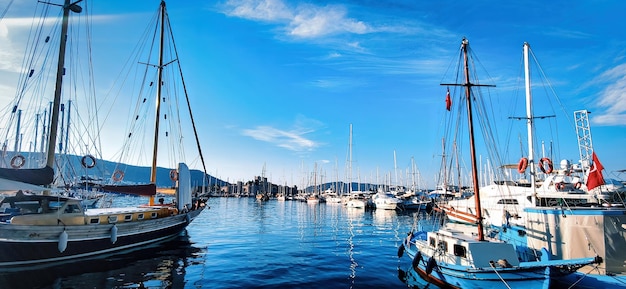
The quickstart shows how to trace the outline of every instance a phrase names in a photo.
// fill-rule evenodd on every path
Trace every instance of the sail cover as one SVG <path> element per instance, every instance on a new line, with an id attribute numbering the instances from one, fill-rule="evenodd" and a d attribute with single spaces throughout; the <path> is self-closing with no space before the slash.
<path id="1" fill-rule="evenodd" d="M 47 167 L 32 169 L 22 169 L 4 168 L 0 168 L 0 178 L 34 185 L 48 185 L 52 183 L 54 179 L 54 171 L 51 167 L 45 166 Z"/>

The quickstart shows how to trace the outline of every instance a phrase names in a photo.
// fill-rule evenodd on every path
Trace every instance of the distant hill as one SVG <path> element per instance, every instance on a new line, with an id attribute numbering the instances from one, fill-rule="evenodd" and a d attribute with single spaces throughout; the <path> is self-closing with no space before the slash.
<path id="1" fill-rule="evenodd" d="M 88 176 L 95 179 L 101 179 L 108 182 L 115 171 L 117 163 L 109 161 L 97 159 L 94 168 L 87 168 L 83 167 L 81 162 L 84 156 L 70 155 L 63 155 L 57 154 L 57 163 L 56 171 L 62 170 L 65 181 L 61 180 L 58 183 L 69 182 L 82 176 Z M 150 179 L 150 167 L 143 167 L 124 164 L 119 167 L 124 171 L 124 176 L 123 181 L 126 183 L 147 183 Z M 174 184 L 170 177 L 170 168 L 157 167 L 157 187 L 170 187 Z M 190 170 L 192 186 L 201 186 L 203 183 L 203 172 L 199 170 Z M 206 184 L 223 186 L 229 184 L 226 182 L 210 175 L 206 175 L 208 176 Z M 26 167 L 36 162 L 34 159 L 36 155 L 42 155 L 40 154 L 23 152 L 21 153 L 26 159 Z M 7 156 L 14 156 L 10 151 Z M 4 160 L 7 165 L 9 160 Z M 87 164 L 92 164 L 88 159 Z"/>

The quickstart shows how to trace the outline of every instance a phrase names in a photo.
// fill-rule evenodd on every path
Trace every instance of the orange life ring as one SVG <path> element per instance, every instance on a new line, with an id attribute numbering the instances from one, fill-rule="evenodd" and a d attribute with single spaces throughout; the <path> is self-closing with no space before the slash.
<path id="1" fill-rule="evenodd" d="M 95 167 L 96 163 L 96 160 L 94 156 L 90 155 L 86 155 L 82 157 L 81 162 L 81 163 L 84 168 L 91 168 Z M 89 162 L 87 161 L 88 159 L 89 161 Z"/>
<path id="2" fill-rule="evenodd" d="M 526 157 L 522 157 L 519 162 L 518 165 L 518 172 L 520 173 L 524 173 L 528 165 L 528 159 Z"/>
<path id="3" fill-rule="evenodd" d="M 24 166 L 25 162 L 25 157 L 19 154 L 12 157 L 10 163 L 11 167 L 15 169 L 18 169 Z"/>
<path id="4" fill-rule="evenodd" d="M 119 182 L 119 181 L 123 180 L 124 176 L 124 172 L 120 170 L 116 170 L 113 174 L 112 177 L 113 181 Z"/>
<path id="5" fill-rule="evenodd" d="M 553 165 L 552 161 L 549 158 L 545 157 L 540 159 L 539 167 L 542 172 L 546 174 L 548 174 L 552 173 L 554 168 Z M 548 168 L 545 167 L 544 164 L 547 164 Z"/>
<path id="6" fill-rule="evenodd" d="M 169 175 L 171 180 L 173 181 L 177 181 L 178 179 L 178 173 L 175 169 L 171 169 L 173 170 L 170 170 Z"/>

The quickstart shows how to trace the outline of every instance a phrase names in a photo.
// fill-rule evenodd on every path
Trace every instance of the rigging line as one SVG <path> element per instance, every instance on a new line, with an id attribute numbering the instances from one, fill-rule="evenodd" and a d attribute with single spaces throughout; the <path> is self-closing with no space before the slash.
<path id="1" fill-rule="evenodd" d="M 490 261 L 489 263 L 491 268 L 493 269 L 496 274 L 508 289 L 512 289 L 511 288 L 509 285 L 498 272 L 496 268 L 494 266 L 493 261 Z"/>
<path id="2" fill-rule="evenodd" d="M 4 18 L 4 17 L 11 6 L 14 0 L 10 0 L 10 1 L 7 5 L 7 6 L 2 13 L 1 15 L 0 13 L 0 23 Z"/>
<path id="3" fill-rule="evenodd" d="M 597 269 L 599 265 L 597 264 L 596 264 L 586 273 L 584 273 L 583 277 L 578 279 L 578 280 L 569 286 L 568 289 L 574 288 L 575 286 L 591 273 L 592 271 L 597 270 Z"/>
<path id="4" fill-rule="evenodd" d="M 538 60 L 531 49 L 529 48 L 530 53 L 535 62 L 540 73 L 543 78 L 547 82 L 549 90 L 551 91 L 557 101 L 557 102 L 564 113 L 565 117 L 572 128 L 576 129 L 572 123 L 576 123 L 570 119 L 569 115 L 565 109 L 565 105 L 562 103 L 550 81 L 545 74 L 544 70 L 543 70 L 541 65 L 540 65 Z"/>
<path id="5" fill-rule="evenodd" d="M 195 123 L 193 116 L 191 107 L 187 90 L 182 71 L 182 66 L 181 68 L 180 60 L 177 61 L 178 65 L 179 71 L 181 77 L 183 89 L 184 91 L 188 109 L 190 116 L 193 129 L 195 137 L 196 143 L 200 156 L 205 176 L 204 177 L 205 179 L 207 174 L 205 162 L 201 149 L 200 143 Z M 179 58 L 171 27 L 171 25 L 168 25 L 168 29 L 170 30 L 170 36 L 172 37 L 172 41 L 175 55 L 176 55 L 176 59 L 180 59 Z M 167 14 L 167 11 L 164 12 Z"/>

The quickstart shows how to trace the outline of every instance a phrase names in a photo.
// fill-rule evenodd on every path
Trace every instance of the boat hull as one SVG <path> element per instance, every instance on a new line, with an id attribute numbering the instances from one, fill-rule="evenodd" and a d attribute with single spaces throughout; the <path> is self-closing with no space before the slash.
<path id="1" fill-rule="evenodd" d="M 508 270 L 499 269 L 496 273 L 496 271 L 477 269 L 474 270 L 465 266 L 430 263 L 428 258 L 419 254 L 417 248 L 413 246 L 406 249 L 406 253 L 412 261 L 411 269 L 415 271 L 424 281 L 434 284 L 440 288 L 471 289 L 496 288 L 529 288 L 542 288 L 549 289 L 552 280 L 548 277 L 550 273 L 549 269 L 544 267 L 536 267 L 523 269 L 517 268 L 512 268 Z"/>
<path id="2" fill-rule="evenodd" d="M 626 274 L 622 266 L 626 261 L 626 253 L 623 249 L 626 245 L 626 230 L 622 227 L 626 222 L 626 211 L 622 208 L 611 209 L 603 208 L 581 208 L 563 209 L 556 207 L 552 208 L 526 208 L 524 213 L 529 221 L 527 226 L 492 226 L 497 229 L 499 238 L 514 245 L 522 258 L 531 261 L 539 247 L 544 247 L 558 259 L 589 257 L 599 255 L 604 261 L 597 265 L 588 265 L 571 274 L 552 277 L 555 284 L 569 285 L 576 284 L 576 288 L 623 288 L 626 283 Z"/>
<path id="3" fill-rule="evenodd" d="M 44 226 L 0 224 L 0 267 L 17 266 L 66 261 L 78 258 L 98 255 L 137 247 L 170 239 L 179 235 L 186 227 L 203 209 L 199 209 L 185 214 L 181 214 L 159 219 L 125 223 L 66 226 Z"/>

